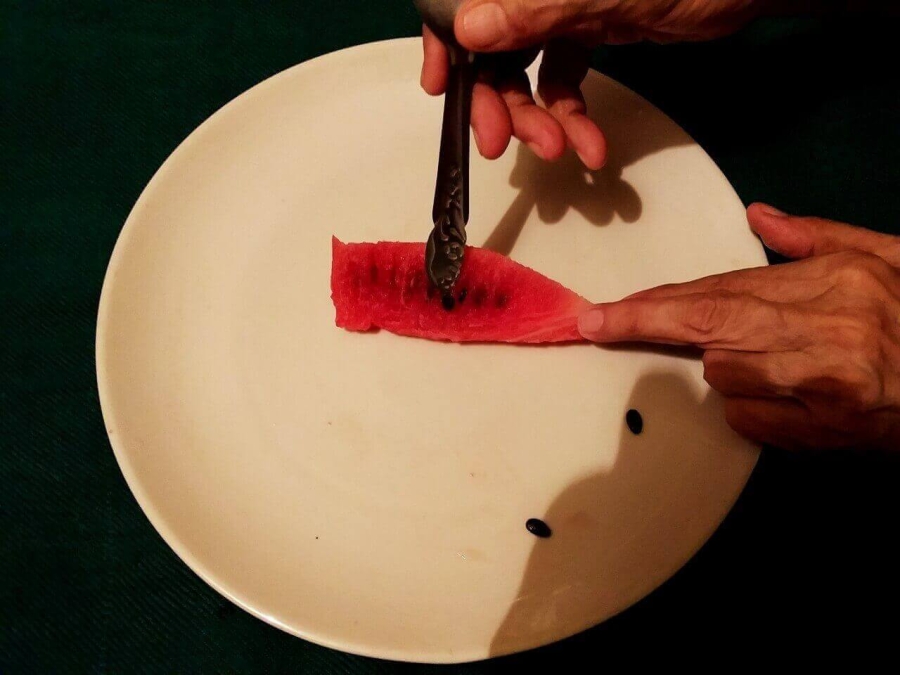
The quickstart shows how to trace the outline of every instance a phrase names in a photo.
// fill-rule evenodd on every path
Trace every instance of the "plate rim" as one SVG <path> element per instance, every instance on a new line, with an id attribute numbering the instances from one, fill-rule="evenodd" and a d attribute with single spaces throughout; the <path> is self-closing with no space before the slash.
<path id="1" fill-rule="evenodd" d="M 120 266 L 139 212 L 170 168 L 197 140 L 203 130 L 255 91 L 272 85 L 302 69 L 307 70 L 344 57 L 352 53 L 391 48 L 400 44 L 418 43 L 419 37 L 400 37 L 363 42 L 319 55 L 288 67 L 260 81 L 235 96 L 208 116 L 178 143 L 156 170 L 135 201 L 118 234 L 104 274 L 97 311 L 94 353 L 99 402 L 106 434 L 118 466 L 128 487 L 148 521 L 163 541 L 192 572 L 215 591 L 254 617 L 286 633 L 324 647 L 360 656 L 411 663 L 454 664 L 475 662 L 516 653 L 523 653 L 568 639 L 598 624 L 592 623 L 564 635 L 537 643 L 529 647 L 486 655 L 471 647 L 460 651 L 436 648 L 417 652 L 390 647 L 381 647 L 317 632 L 315 628 L 295 626 L 281 621 L 258 608 L 248 599 L 244 599 L 218 580 L 214 571 L 195 557 L 187 545 L 164 522 L 131 463 L 117 429 L 107 367 L 106 344 L 111 338 L 109 331 L 111 311 L 109 305 L 116 274 Z M 626 604 L 600 622 L 605 623 L 655 592 L 677 574 L 706 544 L 725 521 L 746 488 L 759 460 L 759 445 L 744 483 L 725 510 L 725 515 L 674 570 L 637 599 Z M 607 79 L 651 106 L 702 150 L 702 160 L 711 164 L 722 177 L 738 202 L 743 203 L 729 179 L 704 148 L 664 111 L 641 95 L 615 79 L 589 68 L 588 75 Z"/>
<path id="2" fill-rule="evenodd" d="M 234 97 L 213 112 L 192 130 L 168 155 L 139 194 L 121 228 L 109 259 L 101 288 L 97 314 L 94 351 L 99 402 L 105 431 L 118 466 L 128 487 L 148 521 L 163 541 L 192 572 L 219 594 L 256 618 L 291 635 L 328 648 L 368 657 L 413 662 L 408 654 L 396 653 L 390 649 L 367 649 L 361 644 L 350 644 L 311 629 L 300 629 L 280 621 L 257 608 L 250 602 L 244 600 L 216 579 L 214 572 L 195 557 L 184 542 L 166 526 L 131 464 L 115 430 L 112 396 L 109 390 L 105 341 L 109 339 L 108 325 L 110 320 L 109 298 L 112 293 L 113 280 L 124 256 L 128 238 L 137 220 L 137 213 L 153 192 L 171 165 L 194 143 L 202 131 L 253 92 L 271 85 L 301 69 L 309 69 L 320 65 L 325 61 L 341 58 L 352 52 L 385 48 L 399 42 L 415 41 L 417 38 L 393 38 L 356 44 L 333 51 L 299 62 L 260 81 Z M 428 661 L 435 663 L 454 663 L 459 661 L 451 659 Z"/>

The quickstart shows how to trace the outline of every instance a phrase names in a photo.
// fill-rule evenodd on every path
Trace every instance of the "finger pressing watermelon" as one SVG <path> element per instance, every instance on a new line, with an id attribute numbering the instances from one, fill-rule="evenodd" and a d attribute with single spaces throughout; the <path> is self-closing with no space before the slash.
<path id="1" fill-rule="evenodd" d="M 485 249 L 466 247 L 465 262 L 452 297 L 443 298 L 425 276 L 425 244 L 385 242 L 345 244 L 333 237 L 331 289 L 336 313 L 336 325 L 351 331 L 366 331 L 378 328 L 400 335 L 455 342 L 543 343 L 581 341 L 576 319 L 590 304 L 586 299 L 543 275 L 500 254 Z"/>

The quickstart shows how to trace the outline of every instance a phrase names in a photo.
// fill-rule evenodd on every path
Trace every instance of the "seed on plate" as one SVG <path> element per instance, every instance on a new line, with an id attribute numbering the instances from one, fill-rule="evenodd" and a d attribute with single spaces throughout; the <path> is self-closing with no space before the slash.
<path id="1" fill-rule="evenodd" d="M 531 518 L 527 520 L 525 525 L 527 530 L 534 535 L 541 538 L 547 538 L 552 535 L 552 531 L 548 525 L 543 520 L 535 518 Z"/>
<path id="2" fill-rule="evenodd" d="M 638 435 L 643 431 L 643 420 L 640 412 L 635 409 L 631 409 L 627 411 L 625 418 L 626 422 L 629 429 L 633 434 Z"/>

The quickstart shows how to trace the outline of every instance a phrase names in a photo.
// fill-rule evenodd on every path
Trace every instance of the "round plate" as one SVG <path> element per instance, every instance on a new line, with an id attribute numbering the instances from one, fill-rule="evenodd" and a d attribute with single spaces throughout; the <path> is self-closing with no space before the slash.
<path id="1" fill-rule="evenodd" d="M 439 662 L 472 660 L 547 644 L 601 622 L 649 593 L 682 566 L 714 531 L 742 490 L 759 452 L 727 429 L 720 400 L 707 389 L 697 359 L 654 351 L 590 346 L 526 347 L 445 344 L 381 334 L 351 334 L 335 327 L 329 287 L 331 236 L 351 241 L 424 240 L 429 231 L 442 105 L 419 90 L 420 43 L 412 39 L 371 44 L 331 54 L 281 73 L 240 96 L 199 127 L 165 162 L 131 212 L 109 265 L 99 312 L 97 347 L 99 389 L 109 437 L 125 477 L 149 519 L 179 556 L 214 588 L 254 615 L 291 633 L 337 649 L 394 659 Z M 609 135 L 609 166 L 591 174 L 570 157 L 550 166 L 515 146 L 499 161 L 472 160 L 470 242 L 499 250 L 597 301 L 612 300 L 646 287 L 766 263 L 735 192 L 706 154 L 674 123 L 636 94 L 592 71 L 584 84 L 591 111 Z M 552 527 L 552 537 L 540 540 L 524 528 L 533 516 Z M 632 435 L 623 419 L 631 407 L 643 414 L 644 433 Z"/>

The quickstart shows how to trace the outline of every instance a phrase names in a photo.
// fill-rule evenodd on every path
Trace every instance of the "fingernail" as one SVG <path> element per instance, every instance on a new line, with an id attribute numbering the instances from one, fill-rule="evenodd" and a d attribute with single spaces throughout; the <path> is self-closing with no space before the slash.
<path id="1" fill-rule="evenodd" d="M 580 333 L 585 337 L 589 339 L 601 331 L 605 319 L 603 310 L 598 308 L 594 308 L 581 314 L 578 319 L 578 328 Z"/>
<path id="2" fill-rule="evenodd" d="M 500 41 L 508 31 L 509 24 L 506 14 L 499 4 L 490 3 L 476 6 L 464 14 L 461 27 L 464 41 L 474 48 L 483 48 L 488 47 Z"/>
<path id="3" fill-rule="evenodd" d="M 761 209 L 765 214 L 774 217 L 786 217 L 788 214 L 772 206 L 766 204 L 762 204 Z"/>

